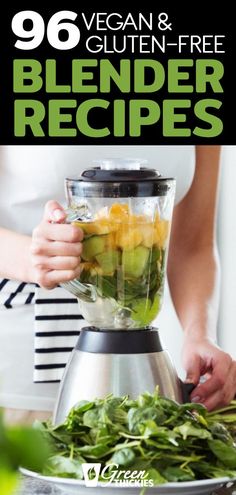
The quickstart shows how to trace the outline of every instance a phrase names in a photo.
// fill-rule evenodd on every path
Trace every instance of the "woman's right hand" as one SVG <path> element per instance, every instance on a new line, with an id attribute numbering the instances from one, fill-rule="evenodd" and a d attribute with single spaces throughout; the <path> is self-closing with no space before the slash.
<path id="1" fill-rule="evenodd" d="M 60 204 L 53 200 L 46 203 L 43 218 L 39 225 L 33 231 L 31 244 L 30 248 L 31 258 L 32 275 L 31 279 L 42 287 L 48 289 L 56 287 L 59 283 L 72 280 L 79 277 L 80 273 L 80 257 L 82 249 L 83 230 L 70 224 L 64 224 L 66 217 L 66 213 Z"/>

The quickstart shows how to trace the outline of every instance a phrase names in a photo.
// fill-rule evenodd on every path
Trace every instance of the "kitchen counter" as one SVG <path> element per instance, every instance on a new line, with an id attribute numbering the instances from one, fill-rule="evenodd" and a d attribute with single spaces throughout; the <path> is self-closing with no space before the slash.
<path id="1" fill-rule="evenodd" d="M 63 491 L 47 483 L 41 481 L 29 479 L 22 476 L 22 483 L 20 488 L 15 495 L 69 495 L 69 492 L 63 490 Z M 213 492 L 212 495 L 236 495 L 236 484 L 234 484 L 234 487 L 226 488 Z M 106 491 L 106 495 L 110 495 L 107 489 Z M 81 491 L 79 489 L 77 494 L 80 495 Z M 94 495 L 96 495 L 96 489 L 94 489 Z M 86 492 L 86 489 L 83 489 L 82 492 Z M 112 490 L 110 493 L 112 494 Z"/>

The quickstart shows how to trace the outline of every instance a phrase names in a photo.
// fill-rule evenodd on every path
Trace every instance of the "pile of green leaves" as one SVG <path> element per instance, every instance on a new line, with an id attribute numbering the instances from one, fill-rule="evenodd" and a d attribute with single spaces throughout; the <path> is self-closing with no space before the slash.
<path id="1" fill-rule="evenodd" d="M 54 453 L 43 472 L 48 475 L 83 479 L 81 464 L 85 462 L 101 462 L 103 467 L 108 464 L 115 463 L 123 469 L 148 471 L 150 477 L 156 484 L 171 482 L 223 477 L 236 477 L 236 401 L 232 402 L 229 406 L 221 410 L 209 413 L 203 405 L 191 403 L 180 405 L 169 399 L 161 397 L 156 390 L 154 394 L 144 393 L 135 400 L 131 400 L 127 396 L 120 398 L 110 395 L 103 400 L 85 401 L 80 402 L 71 411 L 64 424 L 55 427 L 50 422 L 37 424 L 43 433 L 50 441 L 54 449 Z"/>
<path id="2" fill-rule="evenodd" d="M 4 424 L 2 411 L 0 411 L 0 491 L 1 495 L 8 495 L 12 494 L 18 483 L 18 468 L 23 465 L 27 468 L 36 471 L 42 470 L 47 459 L 51 453 L 46 441 L 43 438 L 40 432 L 29 427 L 17 426 L 7 426 Z"/>

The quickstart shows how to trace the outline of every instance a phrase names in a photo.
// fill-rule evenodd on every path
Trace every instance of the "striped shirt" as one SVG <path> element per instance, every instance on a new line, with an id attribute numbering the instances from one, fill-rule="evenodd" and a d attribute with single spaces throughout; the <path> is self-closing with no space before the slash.
<path id="1" fill-rule="evenodd" d="M 73 349 L 76 343 L 82 326 L 84 326 L 84 320 L 79 311 L 79 307 L 77 299 L 64 289 L 60 287 L 50 290 L 43 289 L 35 284 L 19 282 L 2 278 L 0 281 L 0 305 L 1 309 L 9 310 L 13 308 L 27 304 L 34 304 L 35 319 L 34 322 L 35 340 L 34 357 L 34 374 L 33 378 L 34 382 L 51 382 L 60 381 L 66 364 Z"/>

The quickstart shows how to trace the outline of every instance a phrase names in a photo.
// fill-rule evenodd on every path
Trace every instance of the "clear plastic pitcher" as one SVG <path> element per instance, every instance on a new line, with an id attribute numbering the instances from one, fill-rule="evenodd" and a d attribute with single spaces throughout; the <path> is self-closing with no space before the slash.
<path id="1" fill-rule="evenodd" d="M 107 329 L 135 329 L 148 327 L 159 313 L 162 303 L 170 229 L 175 190 L 175 179 L 162 177 L 156 170 L 145 168 L 140 160 L 101 160 L 96 167 L 85 170 L 79 178 L 66 178 L 66 193 L 69 212 L 68 220 L 83 230 L 84 235 L 81 259 L 81 274 L 79 279 L 62 284 L 78 298 L 81 313 L 90 325 Z"/>

